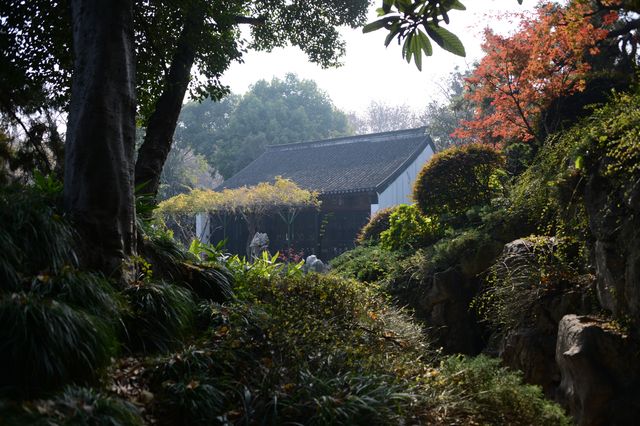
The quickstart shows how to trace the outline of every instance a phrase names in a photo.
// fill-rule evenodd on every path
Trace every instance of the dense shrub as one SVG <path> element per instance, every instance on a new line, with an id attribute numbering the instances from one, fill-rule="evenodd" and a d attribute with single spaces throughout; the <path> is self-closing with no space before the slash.
<path id="1" fill-rule="evenodd" d="M 176 354 L 155 360 L 151 370 L 150 389 L 157 397 L 152 410 L 162 424 L 200 423 L 268 424 L 351 425 L 388 424 L 537 424 L 566 423 L 566 419 L 556 405 L 544 401 L 539 389 L 522 385 L 518 376 L 499 367 L 497 361 L 448 358 L 441 366 L 435 361 L 437 355 L 424 344 L 421 330 L 403 313 L 392 307 L 374 286 L 335 277 L 315 275 L 253 281 L 254 304 L 237 303 L 227 306 L 208 304 L 208 332 L 196 345 Z"/>
<path id="2" fill-rule="evenodd" d="M 502 249 L 504 243 L 493 239 L 491 235 L 483 228 L 472 228 L 465 230 L 458 230 L 444 237 L 431 246 L 416 251 L 413 255 L 401 260 L 384 281 L 384 285 L 392 287 L 394 293 L 398 290 L 407 290 L 411 293 L 418 291 L 423 283 L 427 282 L 436 273 L 455 268 L 468 277 L 474 277 L 482 272 L 491 265 Z"/>
<path id="3" fill-rule="evenodd" d="M 582 190 L 583 180 L 575 166 L 579 155 L 581 142 L 573 136 L 577 129 L 570 129 L 561 136 L 552 136 L 547 139 L 530 166 L 515 181 L 511 189 L 510 195 L 511 205 L 509 210 L 522 219 L 523 227 L 532 228 L 538 234 L 580 237 L 586 239 L 587 220 L 582 197 Z"/>
<path id="4" fill-rule="evenodd" d="M 385 277 L 388 273 L 392 271 L 400 257 L 397 252 L 389 251 L 378 246 L 372 246 L 356 247 L 355 249 L 348 251 L 333 259 L 330 263 L 333 272 L 346 278 L 354 278 L 364 282 L 375 282 Z"/>
<path id="5" fill-rule="evenodd" d="M 598 173 L 620 185 L 622 193 L 630 191 L 640 175 L 640 143 L 638 143 L 638 134 L 640 127 L 640 113 L 638 106 L 640 99 L 640 89 L 634 94 L 617 94 L 604 106 L 595 110 L 593 114 L 580 126 L 576 126 L 575 131 L 582 140 L 583 144 L 581 156 L 576 159 L 578 168 L 585 167 L 590 174 Z M 584 159 L 584 164 L 579 163 Z"/>
<path id="6" fill-rule="evenodd" d="M 547 139 L 531 165 L 517 180 L 512 190 L 513 208 L 538 226 L 538 233 L 549 235 L 569 236 L 584 240 L 588 239 L 588 223 L 583 197 L 585 184 L 590 176 L 601 176 L 610 182 L 610 187 L 602 190 L 608 192 L 613 208 L 623 207 L 633 185 L 640 176 L 640 150 L 637 137 L 640 124 L 640 114 L 637 105 L 640 100 L 640 94 L 616 94 L 607 104 L 594 110 L 592 114 L 571 128 Z M 622 217 L 628 213 L 621 212 Z"/>
<path id="7" fill-rule="evenodd" d="M 516 143 L 511 143 L 504 147 L 503 151 L 505 158 L 505 170 L 512 175 L 516 176 L 519 175 L 527 169 L 533 160 L 534 150 L 530 143 L 525 143 L 520 142 Z"/>
<path id="8" fill-rule="evenodd" d="M 196 307 L 191 294 L 188 290 L 168 283 L 160 282 L 147 282 L 139 281 L 128 286 L 123 292 L 129 303 L 130 309 L 124 319 L 126 333 L 125 338 L 129 350 L 146 352 L 159 351 L 164 351 L 177 346 L 180 342 L 191 330 Z"/>
<path id="9" fill-rule="evenodd" d="M 368 222 L 363 227 L 359 232 L 356 241 L 359 244 L 363 244 L 367 242 L 375 243 L 379 242 L 381 233 L 389 228 L 389 220 L 390 216 L 396 209 L 396 207 L 389 207 L 378 211 L 372 215 Z"/>
<path id="10" fill-rule="evenodd" d="M 162 417 L 162 424 L 191 426 L 202 425 L 220 424 L 220 415 L 223 411 L 223 405 L 225 398 L 225 394 L 217 388 L 215 382 L 202 377 L 186 375 L 176 380 L 166 380 L 160 384 L 161 390 L 158 395 L 158 415 Z"/>
<path id="11" fill-rule="evenodd" d="M 13 293 L 0 296 L 0 344 L 0 392 L 6 396 L 19 397 L 33 396 L 69 383 L 85 383 L 93 379 L 105 367 L 116 348 L 115 334 L 109 324 L 98 318 L 61 302 L 27 293 Z"/>
<path id="12" fill-rule="evenodd" d="M 497 190 L 500 186 L 496 173 L 503 164 L 503 159 L 499 152 L 489 146 L 483 145 L 471 144 L 460 147 L 454 147 L 436 154 L 431 159 L 423 168 L 416 179 L 413 196 L 423 214 L 430 216 L 443 216 L 454 217 L 462 214 L 472 206 L 487 204 L 495 195 Z"/>
<path id="13" fill-rule="evenodd" d="M 431 422 L 439 424 L 481 424 L 504 425 L 568 425 L 572 424 L 559 405 L 544 399 L 541 387 L 523 384 L 521 375 L 500 366 L 500 360 L 481 356 L 473 358 L 459 356 L 447 357 L 432 376 L 436 394 L 439 398 L 439 403 L 434 410 Z"/>
<path id="14" fill-rule="evenodd" d="M 434 242 L 442 236 L 444 231 L 437 218 L 433 217 L 426 217 L 422 215 L 416 205 L 399 205 L 389 218 L 389 228 L 380 234 L 380 245 L 390 251 L 416 249 L 420 247 L 424 247 Z"/>
<path id="15" fill-rule="evenodd" d="M 91 388 L 75 387 L 67 387 L 62 393 L 47 400 L 38 400 L 21 404 L 9 403 L 4 406 L 0 400 L 0 417 L 3 425 L 44 425 L 87 426 L 143 426 L 143 421 L 137 408 L 128 402 L 120 399 L 108 396 Z"/>

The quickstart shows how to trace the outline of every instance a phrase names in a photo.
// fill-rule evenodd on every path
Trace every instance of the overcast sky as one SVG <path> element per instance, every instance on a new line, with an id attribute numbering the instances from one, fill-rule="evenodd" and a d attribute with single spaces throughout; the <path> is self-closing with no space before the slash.
<path id="1" fill-rule="evenodd" d="M 522 7 L 514 0 L 463 0 L 467 11 L 453 11 L 450 15 L 452 24 L 447 27 L 462 39 L 467 52 L 466 58 L 461 58 L 435 47 L 433 56 L 423 60 L 423 72 L 418 71 L 414 63 L 408 64 L 402 59 L 400 47 L 395 40 L 388 48 L 384 47 L 385 31 L 381 30 L 364 35 L 360 29 L 343 29 L 341 33 L 346 41 L 346 54 L 341 68 L 324 70 L 308 61 L 307 57 L 297 48 L 277 49 L 271 52 L 250 52 L 244 55 L 244 63 L 232 65 L 224 77 L 223 82 L 229 85 L 234 93 L 243 94 L 251 84 L 261 79 L 281 78 L 288 72 L 296 73 L 299 77 L 314 80 L 322 90 L 327 92 L 337 107 L 345 111 L 361 112 L 373 101 L 381 101 L 391 104 L 406 104 L 417 110 L 422 109 L 431 98 L 439 96 L 438 82 L 443 81 L 456 66 L 465 69 L 481 56 L 480 44 L 482 29 L 488 26 L 502 33 L 511 31 L 516 24 L 507 20 L 498 20 L 494 17 L 504 11 L 518 12 L 531 10 L 535 4 L 535 0 L 525 0 Z M 375 8 L 380 6 L 377 0 L 369 13 L 370 21 L 376 18 Z"/>

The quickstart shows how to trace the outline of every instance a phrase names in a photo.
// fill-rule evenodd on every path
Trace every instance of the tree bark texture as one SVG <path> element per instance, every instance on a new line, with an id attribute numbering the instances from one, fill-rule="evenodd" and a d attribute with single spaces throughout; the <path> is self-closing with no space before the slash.
<path id="1" fill-rule="evenodd" d="M 156 103 L 154 111 L 149 119 L 144 140 L 138 151 L 138 156 L 135 167 L 135 185 L 142 193 L 151 195 L 155 198 L 159 188 L 162 170 L 171 148 L 174 134 L 184 98 L 191 76 L 191 69 L 194 63 L 198 41 L 204 26 L 204 12 L 198 8 L 193 8 L 186 12 L 185 21 L 179 37 L 162 92 Z"/>
<path id="2" fill-rule="evenodd" d="M 71 101 L 69 114 L 65 152 L 64 197 L 64 208 L 74 221 L 84 244 L 78 256 L 84 266 L 102 271 L 108 275 L 121 274 L 124 257 L 135 254 L 135 204 L 133 190 L 133 162 L 135 146 L 135 57 L 133 45 L 133 0 L 71 0 L 73 30 L 74 64 Z"/>

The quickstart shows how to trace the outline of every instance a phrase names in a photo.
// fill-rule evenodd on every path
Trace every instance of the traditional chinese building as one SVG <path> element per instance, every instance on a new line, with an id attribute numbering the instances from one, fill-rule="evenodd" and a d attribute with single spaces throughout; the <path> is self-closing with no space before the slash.
<path id="1" fill-rule="evenodd" d="M 268 234 L 270 241 L 270 251 L 285 250 L 291 245 L 298 252 L 303 251 L 305 255 L 315 254 L 324 259 L 329 259 L 353 247 L 355 238 L 360 229 L 377 210 L 404 203 L 411 203 L 412 186 L 419 171 L 434 153 L 434 144 L 423 128 L 421 128 L 282 145 L 269 146 L 262 155 L 216 189 L 221 189 L 255 185 L 261 182 L 273 182 L 277 175 L 290 179 L 302 188 L 319 192 L 322 203 L 321 208 L 300 213 L 295 222 L 295 231 L 290 242 L 286 238 L 288 226 L 277 217 L 267 218 L 263 221 L 260 231 Z M 199 217 L 197 233 L 215 242 L 226 236 L 228 249 L 233 252 L 244 253 L 248 237 L 246 227 L 239 218 L 225 223 L 225 228 L 212 217 Z"/>

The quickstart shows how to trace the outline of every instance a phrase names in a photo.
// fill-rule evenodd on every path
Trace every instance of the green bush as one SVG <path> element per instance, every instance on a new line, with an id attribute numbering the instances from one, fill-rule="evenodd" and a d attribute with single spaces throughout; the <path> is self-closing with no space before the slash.
<path id="1" fill-rule="evenodd" d="M 137 409 L 131 404 L 122 400 L 107 396 L 90 388 L 69 387 L 61 395 L 54 399 L 50 417 L 65 425 L 73 426 L 113 426 L 120 425 L 135 426 L 142 425 L 143 421 Z"/>
<path id="2" fill-rule="evenodd" d="M 312 425 L 429 424 L 566 424 L 567 420 L 557 405 L 544 400 L 538 388 L 522 384 L 519 376 L 499 367 L 497 360 L 448 358 L 441 364 L 435 362 L 436 354 L 424 343 L 421 330 L 403 312 L 391 307 L 388 300 L 374 286 L 335 277 L 314 274 L 309 276 L 256 279 L 250 288 L 253 292 L 253 304 L 239 303 L 228 305 L 210 304 L 205 307 L 208 330 L 195 346 L 173 355 L 155 360 L 149 389 L 158 396 L 152 413 L 167 424 L 179 424 L 187 419 L 196 425 L 199 421 L 241 424 L 308 424 Z"/>
<path id="3" fill-rule="evenodd" d="M 541 388 L 536 386 L 523 384 L 520 373 L 513 372 L 499 365 L 501 360 L 480 356 L 474 358 L 459 356 L 447 357 L 441 364 L 439 369 L 432 373 L 432 390 L 439 402 L 432 412 L 430 421 L 438 424 L 481 424 L 504 425 L 568 425 L 572 423 L 560 406 L 544 398 Z"/>
<path id="4" fill-rule="evenodd" d="M 363 227 L 359 232 L 356 241 L 359 244 L 363 244 L 367 242 L 374 243 L 379 242 L 381 233 L 389 228 L 389 219 L 391 215 L 396 209 L 396 207 L 390 207 L 378 211 L 372 215 L 368 222 Z"/>
<path id="5" fill-rule="evenodd" d="M 590 175 L 598 173 L 620 185 L 623 193 L 631 190 L 640 174 L 640 145 L 638 141 L 638 134 L 640 127 L 640 112 L 637 107 L 640 100 L 640 90 L 636 89 L 635 93 L 627 94 L 615 94 L 607 104 L 595 110 L 587 120 L 575 129 L 583 143 L 581 155 L 576 160 L 576 166 L 580 168 L 584 167 Z M 580 164 L 583 159 L 585 164 Z"/>
<path id="6" fill-rule="evenodd" d="M 64 303 L 32 294 L 13 293 L 0 296 L 0 344 L 0 393 L 9 396 L 29 397 L 48 391 L 69 383 L 85 383 L 93 379 L 108 363 L 116 348 L 116 339 L 111 326 L 103 320 L 71 307 Z"/>
<path id="7" fill-rule="evenodd" d="M 640 151 L 637 134 L 640 127 L 640 114 L 637 108 L 640 97 L 639 93 L 628 94 L 617 94 L 605 105 L 595 109 L 592 114 L 571 128 L 548 138 L 536 156 L 532 164 L 516 181 L 512 190 L 513 210 L 537 225 L 537 233 L 541 234 L 575 238 L 586 241 L 589 237 L 587 213 L 585 209 L 583 196 L 586 182 L 593 176 L 605 178 L 609 183 L 609 188 L 601 189 L 608 192 L 613 208 L 623 207 L 628 199 L 632 186 L 640 177 Z M 629 214 L 622 212 L 622 216 Z"/>
<path id="8" fill-rule="evenodd" d="M 501 251 L 504 243 L 493 239 L 489 233 L 480 227 L 463 230 L 458 230 L 444 237 L 429 247 L 416 251 L 413 255 L 401 260 L 384 281 L 385 286 L 394 294 L 399 290 L 408 290 L 410 295 L 417 290 L 435 274 L 455 267 L 467 277 L 474 277 L 490 266 Z"/>
<path id="9" fill-rule="evenodd" d="M 399 205 L 395 211 L 389 216 L 389 228 L 380 234 L 380 245 L 384 248 L 391 251 L 406 250 L 412 250 L 429 245 L 442 237 L 444 230 L 440 224 L 438 219 L 434 217 L 426 217 L 422 215 L 416 205 Z"/>
<path id="10" fill-rule="evenodd" d="M 383 278 L 393 270 L 400 257 L 398 253 L 393 251 L 389 251 L 378 246 L 362 246 L 348 251 L 330 261 L 332 272 L 343 277 L 356 279 L 365 282 L 375 282 Z"/>
<path id="11" fill-rule="evenodd" d="M 157 397 L 158 413 L 162 418 L 161 423 L 169 425 L 208 425 L 221 423 L 219 418 L 223 411 L 223 404 L 225 400 L 225 394 L 216 387 L 214 383 L 197 376 L 186 376 L 176 381 L 169 380 L 165 381 L 160 385 L 162 389 Z"/>
<path id="12" fill-rule="evenodd" d="M 504 147 L 503 151 L 505 158 L 505 170 L 513 176 L 518 176 L 530 166 L 532 162 L 534 154 L 534 150 L 530 143 L 516 142 L 518 143 L 511 143 Z"/>
<path id="13" fill-rule="evenodd" d="M 471 144 L 460 147 L 453 147 L 434 155 L 419 173 L 414 186 L 413 196 L 423 214 L 427 216 L 436 216 L 457 217 L 473 206 L 488 204 L 502 186 L 497 178 L 499 169 L 503 166 L 503 159 L 499 152 L 489 146 L 483 145 Z"/>
<path id="14" fill-rule="evenodd" d="M 398 407 L 409 407 L 417 396 L 407 392 L 407 386 L 391 375 L 349 372 L 323 372 L 303 370 L 299 374 L 299 378 L 290 396 L 283 400 L 281 410 L 291 414 L 289 421 L 309 425 L 341 425 L 402 424 L 405 412 Z"/>
<path id="15" fill-rule="evenodd" d="M 129 303 L 130 311 L 124 316 L 124 323 L 126 332 L 125 339 L 129 350 L 146 352 L 161 351 L 166 351 L 180 344 L 181 340 L 191 331 L 196 306 L 189 291 L 180 287 L 165 282 L 143 282 L 139 281 L 128 286 L 123 292 Z"/>
<path id="16" fill-rule="evenodd" d="M 234 292 L 241 300 L 249 300 L 253 297 L 252 293 L 252 289 L 256 281 L 263 280 L 277 279 L 279 277 L 301 277 L 303 273 L 304 260 L 297 263 L 285 263 L 280 261 L 278 252 L 272 255 L 265 251 L 259 258 L 254 259 L 250 262 L 246 258 L 235 255 L 228 258 L 226 262 L 226 266 L 233 276 Z"/>
<path id="17" fill-rule="evenodd" d="M 582 202 L 583 185 L 584 181 L 581 177 L 580 171 L 576 169 L 577 158 L 580 156 L 581 144 L 575 133 L 581 131 L 577 128 L 573 128 L 559 135 L 549 137 L 541 148 L 530 166 L 517 178 L 512 186 L 509 197 L 512 203 L 509 210 L 515 215 L 520 217 L 524 228 L 534 229 L 535 233 L 547 235 L 572 236 L 586 239 L 587 225 L 586 211 Z"/>

